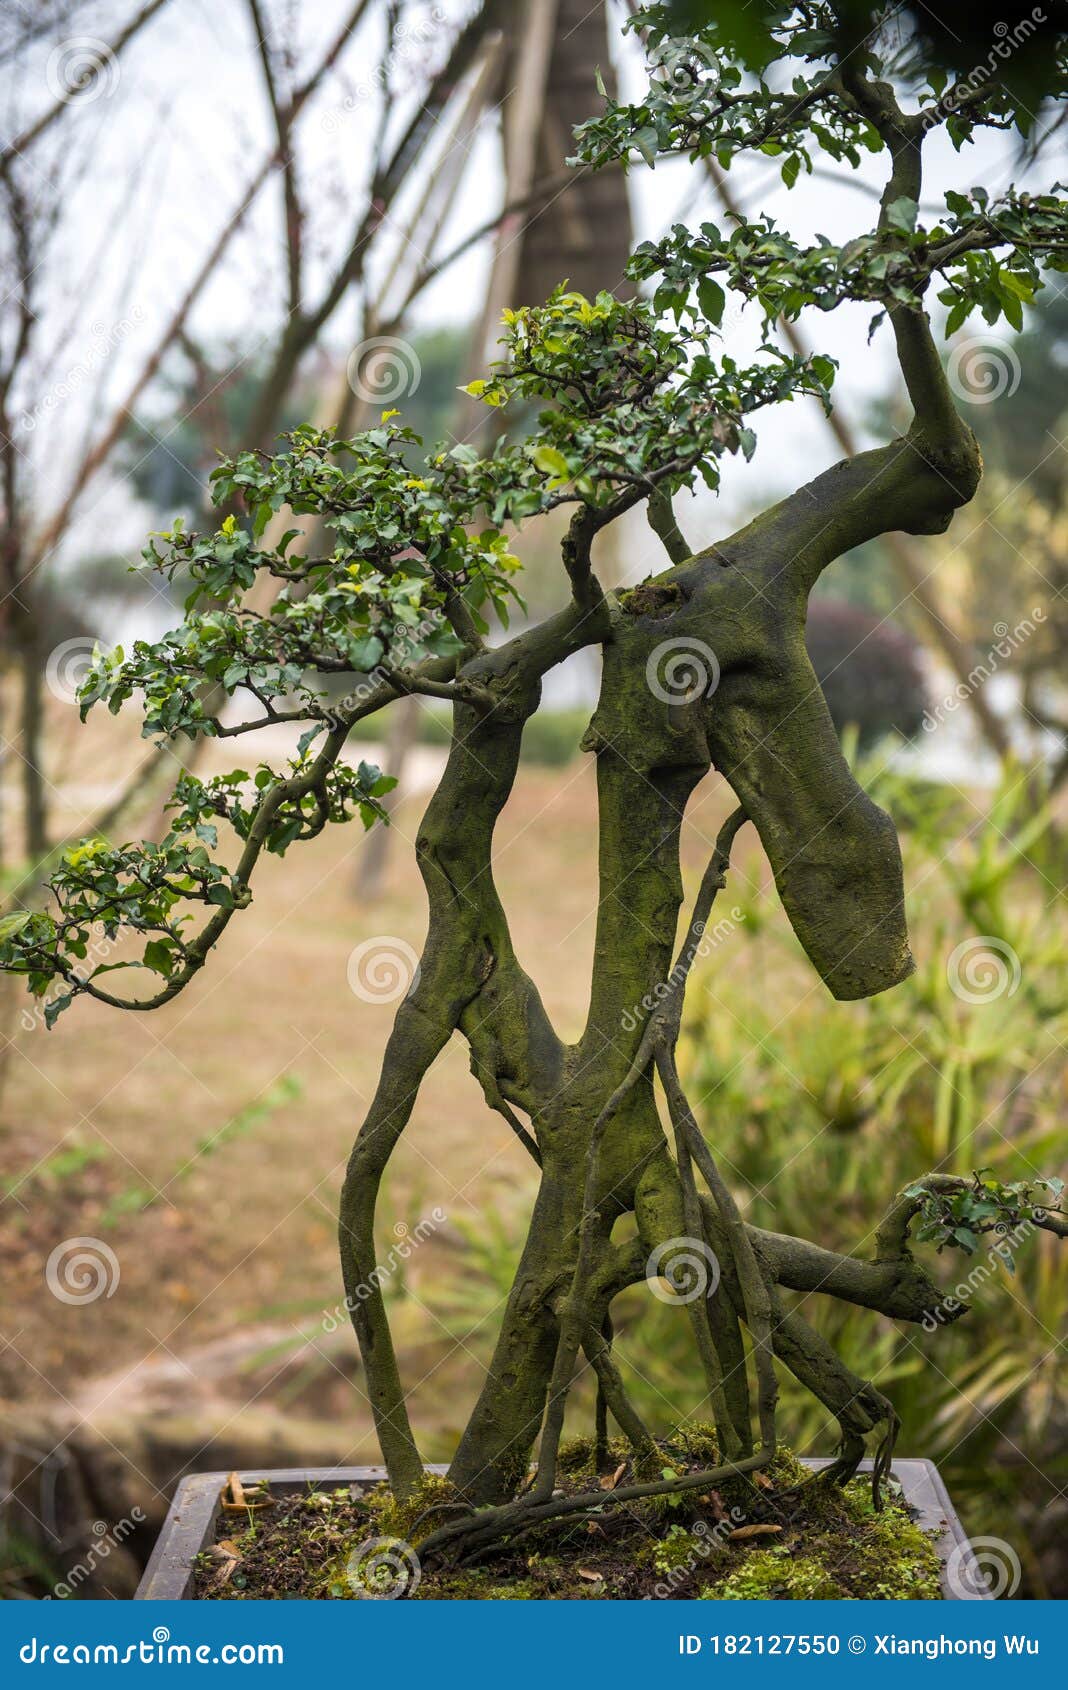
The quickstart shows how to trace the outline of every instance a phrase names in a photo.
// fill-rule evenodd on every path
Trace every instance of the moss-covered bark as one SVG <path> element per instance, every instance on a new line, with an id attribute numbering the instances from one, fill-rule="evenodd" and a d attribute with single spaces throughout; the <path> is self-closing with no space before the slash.
<path id="1" fill-rule="evenodd" d="M 504 1114 L 541 1167 L 529 1234 L 506 1306 L 494 1357 L 449 1471 L 452 1484 L 476 1513 L 437 1527 L 423 1548 L 477 1550 L 495 1538 L 598 1502 L 553 1494 L 565 1402 L 576 1369 L 587 1362 L 598 1374 L 600 1442 L 611 1412 L 642 1461 L 652 1454 L 651 1436 L 629 1404 L 609 1347 L 611 1298 L 681 1249 L 680 1260 L 708 1264 L 719 1290 L 686 1303 L 725 1461 L 686 1482 L 708 1483 L 770 1463 L 775 1451 L 776 1362 L 789 1368 L 839 1421 L 842 1443 L 834 1478 L 854 1473 L 868 1433 L 882 1427 L 875 1489 L 888 1465 L 897 1423 L 890 1403 L 842 1364 L 804 1319 L 786 1311 L 779 1289 L 821 1290 L 898 1319 L 922 1320 L 938 1292 L 907 1250 L 907 1224 L 887 1223 L 874 1261 L 857 1259 L 745 1224 L 680 1084 L 674 1054 L 687 975 L 742 823 L 755 825 L 795 932 L 834 997 L 857 998 L 896 984 L 910 971 L 899 848 L 892 822 L 858 787 L 843 758 L 803 643 L 808 594 L 823 568 L 842 552 L 890 528 L 936 533 L 974 490 L 981 467 L 973 437 L 955 414 L 923 311 L 905 307 L 890 312 L 915 417 L 906 437 L 837 465 L 719 545 L 691 557 L 663 498 L 650 513 L 672 563 L 658 578 L 619 596 L 603 594 L 590 567 L 590 546 L 603 518 L 580 507 L 563 545 L 573 598 L 569 609 L 492 652 L 473 648 L 458 670 L 469 700 L 457 705 L 452 752 L 417 842 L 431 913 L 419 985 L 399 1013 L 380 1089 L 356 1143 L 342 1205 L 342 1248 L 350 1297 L 373 1267 L 373 1196 L 427 1066 L 454 1028 L 465 1036 L 488 1103 Z M 575 1045 L 562 1044 L 513 952 L 491 870 L 493 830 L 515 776 L 523 723 L 537 705 L 542 674 L 574 650 L 596 643 L 603 655 L 602 691 L 583 745 L 598 761 L 599 902 L 588 1022 Z M 353 1308 L 373 1405 L 395 1490 L 412 1491 L 420 1470 L 378 1292 Z M 691 792 L 714 765 L 742 806 L 720 834 L 674 963 L 682 903 L 679 840 Z M 894 194 L 910 190 L 915 146 L 893 137 Z M 636 1220 L 637 1241 L 617 1246 L 612 1229 L 627 1214 Z M 654 1472 L 629 1492 L 645 1497 L 673 1487 Z M 691 667 L 692 686 L 660 667 L 676 653 Z M 867 94 L 875 127 L 889 123 L 880 94 Z M 516 1499 L 537 1443 L 537 1475 Z"/>

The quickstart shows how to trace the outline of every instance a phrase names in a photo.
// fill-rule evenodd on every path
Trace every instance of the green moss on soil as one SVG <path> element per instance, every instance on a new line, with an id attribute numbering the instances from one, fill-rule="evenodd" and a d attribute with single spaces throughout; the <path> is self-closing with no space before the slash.
<path id="1" fill-rule="evenodd" d="M 216 1544 L 197 1559 L 196 1594 L 200 1599 L 309 1598 L 341 1601 L 402 1595 L 419 1600 L 600 1600 L 668 1597 L 713 1600 L 940 1599 L 939 1562 L 934 1546 L 895 1496 L 876 1514 L 868 1480 L 857 1479 L 843 1489 L 815 1481 L 790 1451 L 782 1450 L 758 1483 L 742 1476 L 706 1492 L 642 1500 L 612 1513 L 610 1488 L 605 1489 L 605 1513 L 596 1519 L 549 1523 L 475 1566 L 419 1565 L 418 1544 L 445 1521 L 456 1518 L 457 1495 L 446 1479 L 429 1475 L 416 1496 L 399 1505 L 385 1486 L 345 1487 L 278 1499 L 274 1507 L 249 1516 L 221 1515 Z M 626 1446 L 613 1443 L 605 1473 L 595 1472 L 593 1441 L 580 1438 L 562 1448 L 559 1466 L 561 1489 L 576 1493 L 636 1478 Z M 704 1425 L 682 1428 L 659 1446 L 663 1465 L 679 1473 L 717 1463 L 714 1431 Z"/>

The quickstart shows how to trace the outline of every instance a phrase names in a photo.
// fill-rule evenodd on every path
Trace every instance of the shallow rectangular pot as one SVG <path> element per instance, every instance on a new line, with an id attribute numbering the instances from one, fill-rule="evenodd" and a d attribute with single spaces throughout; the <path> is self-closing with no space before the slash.
<path id="1" fill-rule="evenodd" d="M 194 1562 L 198 1554 L 214 1541 L 215 1525 L 228 1475 L 222 1472 L 188 1475 L 180 1483 L 134 1599 L 181 1600 L 192 1598 Z M 893 1462 L 893 1472 L 919 1525 L 931 1534 L 943 1567 L 943 1594 L 946 1599 L 989 1599 L 980 1573 L 968 1578 L 970 1564 L 974 1559 L 969 1542 L 934 1462 L 924 1459 L 900 1459 Z M 380 1482 L 387 1478 L 385 1467 L 357 1467 L 259 1470 L 240 1473 L 243 1482 L 266 1481 L 275 1495 L 283 1497 L 311 1489 Z M 827 1466 L 828 1459 L 804 1459 L 803 1465 L 814 1470 Z M 958 1572 L 950 1582 L 946 1571 L 952 1556 Z M 430 1466 L 429 1472 L 444 1474 L 445 1466 Z M 871 1462 L 864 1462 L 861 1469 L 871 1471 Z"/>

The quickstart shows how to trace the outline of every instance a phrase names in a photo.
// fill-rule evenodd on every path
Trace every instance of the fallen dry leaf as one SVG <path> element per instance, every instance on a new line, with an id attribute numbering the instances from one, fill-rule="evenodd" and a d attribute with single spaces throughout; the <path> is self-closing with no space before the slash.
<path id="1" fill-rule="evenodd" d="M 622 1462 L 612 1474 L 606 1474 L 602 1476 L 599 1482 L 602 1489 L 607 1491 L 615 1489 L 626 1470 L 626 1462 Z"/>
<path id="2" fill-rule="evenodd" d="M 761 1536 L 780 1534 L 784 1530 L 782 1526 L 775 1524 L 750 1524 L 732 1530 L 728 1535 L 728 1541 L 742 1541 Z"/>
<path id="3" fill-rule="evenodd" d="M 763 1473 L 759 1471 L 755 1471 L 752 1476 L 756 1485 L 766 1491 L 773 1491 L 775 1487 L 773 1482 Z"/>
<path id="4" fill-rule="evenodd" d="M 594 1570 L 579 1567 L 578 1571 L 579 1577 L 589 1582 L 603 1582 L 603 1575 Z"/>
<path id="5" fill-rule="evenodd" d="M 262 1482 L 257 1482 L 246 1488 L 237 1472 L 233 1471 L 229 1476 L 221 1496 L 221 1507 L 224 1512 L 238 1512 L 245 1513 L 273 1506 L 275 1500 L 263 1487 Z"/>

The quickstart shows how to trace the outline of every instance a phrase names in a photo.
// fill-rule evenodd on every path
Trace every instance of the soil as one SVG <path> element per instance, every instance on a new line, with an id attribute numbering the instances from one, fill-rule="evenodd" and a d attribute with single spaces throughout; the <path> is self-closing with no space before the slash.
<path id="1" fill-rule="evenodd" d="M 589 1442 L 579 1441 L 561 1451 L 560 1489 L 569 1494 L 603 1488 L 605 1501 L 595 1515 L 545 1525 L 471 1565 L 419 1557 L 418 1542 L 458 1513 L 447 1481 L 429 1476 L 419 1497 L 399 1506 L 385 1486 L 349 1486 L 272 1499 L 265 1490 L 247 1495 L 245 1509 L 228 1502 L 219 1515 L 214 1544 L 197 1559 L 194 1595 L 200 1599 L 504 1599 L 600 1600 L 678 1598 L 719 1599 L 940 1599 L 939 1561 L 931 1539 L 916 1526 L 894 1485 L 877 1513 L 867 1477 L 838 1488 L 813 1478 L 788 1452 L 780 1452 L 766 1476 L 730 1481 L 716 1489 L 612 1507 L 612 1490 L 638 1477 L 622 1447 L 612 1447 L 610 1466 L 595 1474 Z M 660 1446 L 664 1467 L 681 1474 L 716 1462 L 713 1438 L 707 1428 L 690 1428 L 681 1440 Z"/>

